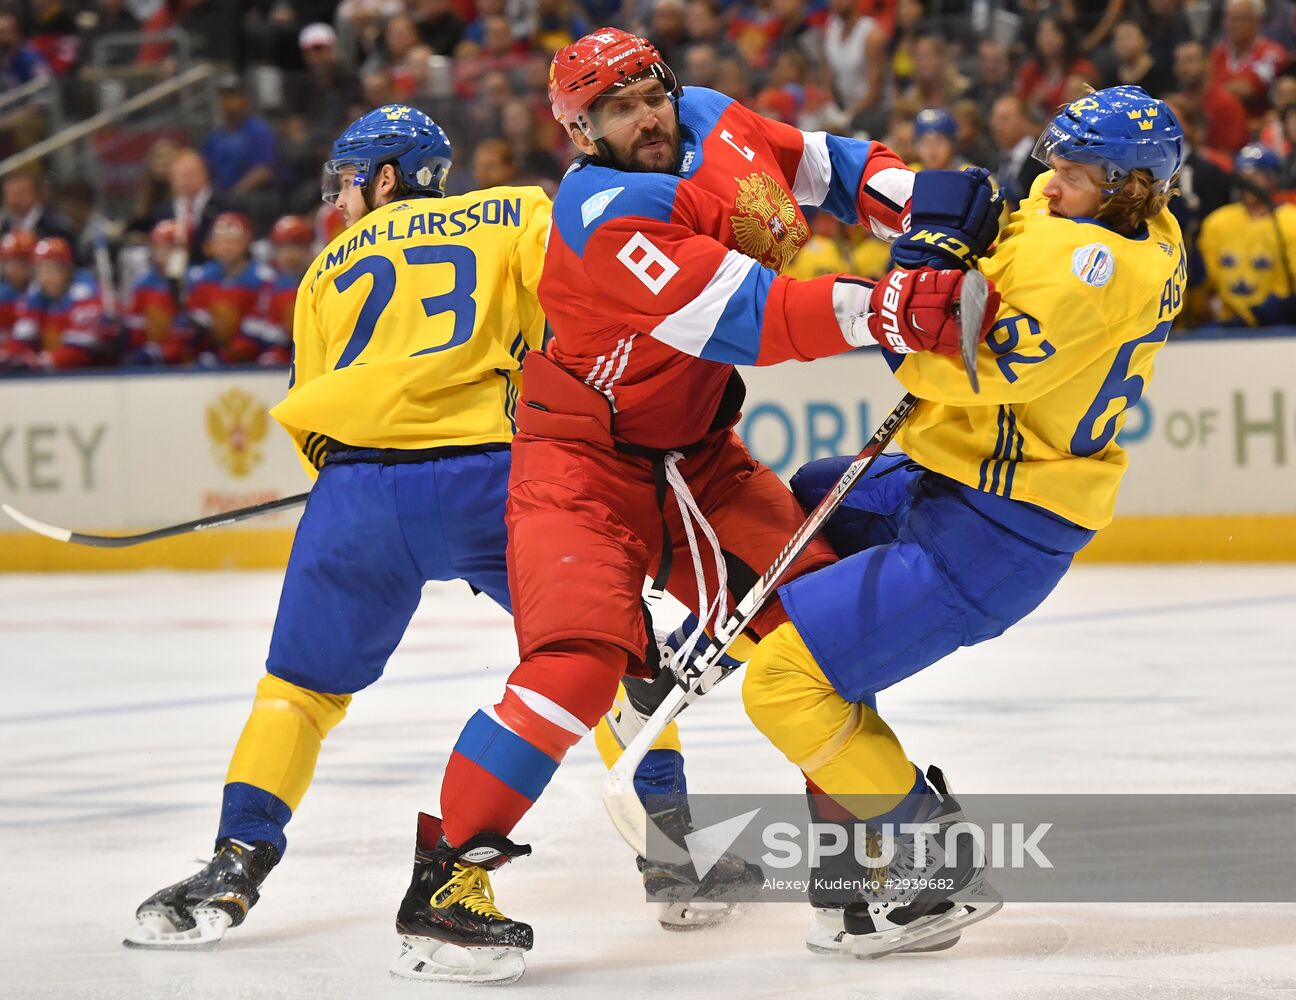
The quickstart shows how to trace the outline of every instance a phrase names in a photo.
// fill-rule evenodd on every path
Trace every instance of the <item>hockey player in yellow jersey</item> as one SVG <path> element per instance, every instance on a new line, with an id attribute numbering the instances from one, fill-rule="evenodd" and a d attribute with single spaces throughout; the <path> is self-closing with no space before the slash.
<path id="1" fill-rule="evenodd" d="M 1057 584 L 1079 549 L 1110 520 L 1127 456 L 1116 440 L 1126 414 L 1146 390 L 1154 359 L 1183 303 L 1186 263 L 1178 225 L 1166 208 L 1182 159 L 1182 132 L 1169 107 L 1135 87 L 1098 91 L 1063 108 L 1041 135 L 1034 154 L 1049 167 L 978 266 L 1002 296 L 995 325 L 976 356 L 981 393 L 974 393 L 958 359 L 908 353 L 890 361 L 900 382 L 921 400 L 895 439 L 902 454 L 881 456 L 826 529 L 842 560 L 780 589 L 791 620 L 759 643 L 746 669 L 743 701 L 754 724 L 807 776 L 812 817 L 874 835 L 888 823 L 923 822 L 947 829 L 962 816 L 938 769 L 918 770 L 877 710 L 874 695 L 961 647 L 993 638 L 1031 612 Z M 951 945 L 967 926 L 1000 906 L 975 859 L 917 854 L 889 874 L 947 880 L 954 891 L 811 893 L 816 915 L 806 943 L 815 951 L 868 956 Z M 908 262 L 941 242 L 941 205 L 924 204 L 925 171 L 915 183 L 912 226 L 893 248 L 893 259 Z M 828 459 L 802 468 L 792 486 L 807 509 L 819 501 L 851 459 Z M 821 866 L 818 875 L 859 880 L 861 873 L 849 850 Z"/>
<path id="2" fill-rule="evenodd" d="M 213 860 L 199 872 L 141 903 L 126 944 L 145 947 L 189 947 L 215 943 L 257 903 L 261 884 L 286 848 L 285 828 L 310 784 L 322 741 L 344 717 L 353 694 L 377 680 L 410 621 L 425 581 L 462 579 L 508 609 L 503 512 L 521 357 L 542 342 L 544 321 L 536 296 L 551 203 L 539 188 L 497 188 L 454 198 L 443 197 L 452 151 L 443 131 L 422 112 L 393 104 L 358 119 L 338 138 L 324 172 L 324 198 L 341 210 L 348 227 L 321 252 L 299 285 L 294 312 L 294 356 L 286 398 L 270 411 L 291 434 L 316 481 L 295 535 L 262 679 L 227 774 Z"/>
<path id="3" fill-rule="evenodd" d="M 1228 325 L 1258 326 L 1296 323 L 1296 204 L 1273 204 L 1282 165 L 1277 154 L 1256 142 L 1243 148 L 1236 157 L 1234 179 L 1241 192 L 1240 200 L 1215 210 L 1203 221 L 1197 246 L 1205 265 L 1207 290 L 1212 297 L 1217 319 Z"/>
<path id="4" fill-rule="evenodd" d="M 421 111 L 397 105 L 382 107 L 353 123 L 337 141 L 323 177 L 324 200 L 339 207 L 348 227 L 320 253 L 304 276 L 294 302 L 294 356 L 287 395 L 271 412 L 291 435 L 310 474 L 318 477 L 293 542 L 266 667 L 227 773 L 214 857 L 199 873 L 153 895 L 139 907 L 127 945 L 180 949 L 214 944 L 258 902 L 261 883 L 286 850 L 285 827 L 307 792 L 323 739 L 344 717 L 353 694 L 378 679 L 407 626 L 425 581 L 462 579 L 509 611 L 504 513 L 522 357 L 542 342 L 545 321 L 536 296 L 552 204 L 538 187 L 498 187 L 453 197 L 443 195 L 452 152 L 443 131 Z M 528 934 L 489 905 L 484 869 L 447 856 L 419 864 L 449 873 L 448 905 L 434 916 L 442 923 L 462 918 L 498 934 Z M 669 728 L 635 773 L 644 789 L 686 816 L 687 804 L 677 729 Z M 694 906 L 685 898 L 662 908 L 661 922 L 687 928 L 723 917 L 726 907 Z M 412 935 L 427 916 L 432 894 L 413 891 L 400 916 Z M 600 749 L 612 760 L 620 751 L 605 721 L 598 729 Z M 437 856 L 437 843 L 420 821 L 420 855 Z M 623 698 L 622 726 L 631 726 L 645 710 Z M 719 874 L 747 878 L 742 864 L 724 859 Z M 676 873 L 644 870 L 644 878 L 669 878 Z M 410 962 L 393 971 L 413 975 Z"/>

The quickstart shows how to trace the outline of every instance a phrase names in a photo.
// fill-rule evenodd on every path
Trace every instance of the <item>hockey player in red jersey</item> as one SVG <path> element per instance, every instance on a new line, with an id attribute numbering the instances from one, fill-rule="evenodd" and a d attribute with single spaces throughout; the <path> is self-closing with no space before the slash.
<path id="1" fill-rule="evenodd" d="M 32 277 L 32 255 L 35 245 L 35 239 L 30 233 L 23 231 L 12 231 L 0 239 L 0 368 L 5 367 L 8 354 L 8 346 L 20 303 L 28 291 Z"/>
<path id="2" fill-rule="evenodd" d="M 49 237 L 38 242 L 32 252 L 34 284 L 19 306 L 10 343 L 10 356 L 21 364 L 34 368 L 77 368 L 112 364 L 118 360 L 120 344 L 116 326 L 105 316 L 98 283 L 90 272 L 75 269 L 73 251 L 68 241 L 60 237 Z"/>
<path id="3" fill-rule="evenodd" d="M 129 352 L 132 363 L 177 365 L 193 362 L 196 349 L 196 329 L 181 308 L 176 282 L 168 278 L 168 264 L 178 242 L 178 227 L 174 220 L 168 219 L 157 222 L 150 234 L 151 268 L 132 288 L 124 320 L 129 334 Z"/>
<path id="4" fill-rule="evenodd" d="M 210 260 L 190 270 L 187 304 L 188 315 L 207 331 L 204 360 L 216 360 L 226 363 L 272 362 L 286 361 L 291 344 L 267 321 L 266 314 L 274 275 L 272 269 L 252 260 L 249 253 L 252 236 L 251 224 L 245 215 L 227 211 L 214 220 L 206 248 Z"/>
<path id="5" fill-rule="evenodd" d="M 456 909 L 451 884 L 489 885 L 486 872 L 529 850 L 506 839 L 571 748 L 608 710 L 622 676 L 649 671 L 655 658 L 640 597 L 645 576 L 698 611 L 703 624 L 720 620 L 784 546 L 805 516 L 777 475 L 754 461 L 733 431 L 745 389 L 733 366 L 826 357 L 878 340 L 889 352 L 958 352 L 954 313 L 963 273 L 922 268 L 894 272 L 885 285 L 837 274 L 800 282 L 779 275 L 809 235 L 802 206 L 826 211 L 890 240 L 904 230 L 914 175 L 884 145 L 803 131 L 758 116 L 718 92 L 680 87 L 651 43 L 617 29 L 601 29 L 556 53 L 548 90 L 554 114 L 583 155 L 557 191 L 540 297 L 556 336 L 545 351 L 528 355 L 514 448 L 508 509 L 510 583 L 521 657 L 500 702 L 473 715 L 455 745 L 442 787 L 443 822 L 420 825 L 444 871 L 420 887 L 443 910 Z M 482 933 L 468 948 L 486 948 L 521 974 L 524 948 L 491 948 L 504 940 L 531 940 L 530 929 L 493 910 L 474 915 Z M 810 544 L 793 572 L 805 573 L 834 560 L 826 543 Z M 763 636 L 788 619 L 776 601 L 753 620 L 752 633 Z"/>
<path id="6" fill-rule="evenodd" d="M 275 274 L 268 301 L 267 320 L 286 344 L 291 344 L 293 316 L 298 287 L 314 256 L 314 235 L 309 224 L 301 216 L 287 215 L 277 220 L 270 233 L 270 240 L 273 246 L 273 262 Z M 283 354 L 282 361 L 288 363 L 290 351 Z"/>

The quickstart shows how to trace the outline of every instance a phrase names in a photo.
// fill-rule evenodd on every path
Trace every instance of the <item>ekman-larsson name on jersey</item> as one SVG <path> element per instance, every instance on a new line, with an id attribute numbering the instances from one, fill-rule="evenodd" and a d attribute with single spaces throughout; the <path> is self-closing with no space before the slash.
<path id="1" fill-rule="evenodd" d="M 397 214 L 383 223 L 375 223 L 355 231 L 345 243 L 339 245 L 327 254 L 315 276 L 346 261 L 354 251 L 375 244 L 379 238 L 389 241 L 399 241 L 421 236 L 459 237 L 483 225 L 521 226 L 521 198 L 505 199 L 492 198 L 476 202 L 449 213 L 434 211 L 414 212 L 408 202 L 397 205 L 397 213 L 409 206 L 409 215 Z"/>

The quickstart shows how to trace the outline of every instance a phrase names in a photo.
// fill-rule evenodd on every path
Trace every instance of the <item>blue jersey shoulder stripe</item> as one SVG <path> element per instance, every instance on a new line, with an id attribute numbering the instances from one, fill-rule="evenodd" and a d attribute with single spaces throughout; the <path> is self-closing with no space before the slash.
<path id="1" fill-rule="evenodd" d="M 683 88 L 679 102 L 679 115 L 681 123 L 692 129 L 703 139 L 713 130 L 719 118 L 728 107 L 734 103 L 733 98 L 714 90 L 692 86 Z"/>
<path id="2" fill-rule="evenodd" d="M 840 220 L 848 224 L 859 223 L 858 196 L 865 165 L 869 156 L 871 142 L 839 137 L 831 134 L 825 138 L 831 167 L 831 178 L 827 195 L 821 207 Z"/>
<path id="3" fill-rule="evenodd" d="M 758 264 L 750 269 L 739 287 L 730 297 L 709 339 L 700 354 L 702 359 L 731 364 L 753 365 L 759 355 L 765 305 L 776 272 Z"/>
<path id="4" fill-rule="evenodd" d="M 589 237 L 605 222 L 619 217 L 634 216 L 667 222 L 671 215 L 680 178 L 668 174 L 625 172 L 593 164 L 586 164 L 570 171 L 562 180 L 553 206 L 553 220 L 564 243 L 581 258 Z"/>

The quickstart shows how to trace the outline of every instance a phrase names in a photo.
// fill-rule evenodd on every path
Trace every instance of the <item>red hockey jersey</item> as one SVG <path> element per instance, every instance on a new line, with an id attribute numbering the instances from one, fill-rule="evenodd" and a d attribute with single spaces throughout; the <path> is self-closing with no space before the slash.
<path id="1" fill-rule="evenodd" d="M 120 345 L 117 327 L 105 315 L 97 280 L 87 271 L 76 271 L 62 296 L 50 297 L 34 286 L 19 305 L 9 351 L 16 356 L 25 356 L 32 364 L 46 364 L 59 369 L 113 364 L 118 360 Z"/>
<path id="2" fill-rule="evenodd" d="M 156 269 L 152 269 L 133 287 L 125 316 L 125 325 L 129 332 L 130 361 L 139 364 L 180 364 L 193 362 L 196 351 L 195 331 L 181 310 L 173 283 Z"/>
<path id="3" fill-rule="evenodd" d="M 287 360 L 290 341 L 285 342 L 283 332 L 274 328 L 266 319 L 271 285 L 275 276 L 273 268 L 250 260 L 234 273 L 228 275 L 218 261 L 212 260 L 191 269 L 186 307 L 191 317 L 210 332 L 209 347 L 223 363 L 242 363 L 258 361 L 269 352 L 275 352 L 274 360 Z"/>
<path id="4" fill-rule="evenodd" d="M 802 206 L 829 212 L 846 223 L 866 223 L 880 237 L 891 240 L 905 227 L 914 174 L 884 145 L 805 131 L 762 117 L 714 90 L 685 87 L 679 102 L 682 161 L 679 174 L 624 172 L 586 161 L 570 170 L 559 187 L 539 298 L 556 335 L 547 350 L 557 364 L 607 395 L 615 410 L 615 432 L 622 440 L 653 448 L 678 447 L 700 439 L 712 424 L 733 366 L 809 359 L 849 351 L 833 309 L 834 275 L 799 282 L 779 275 L 810 236 Z"/>

